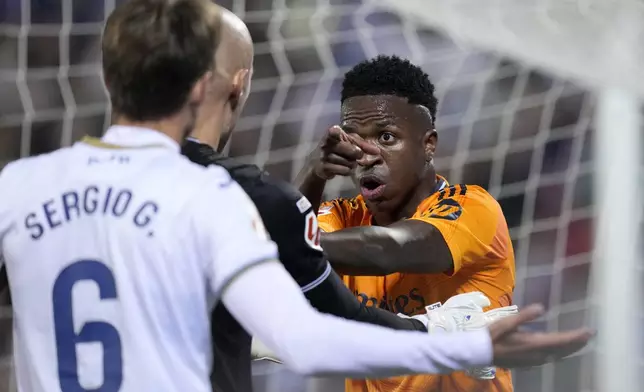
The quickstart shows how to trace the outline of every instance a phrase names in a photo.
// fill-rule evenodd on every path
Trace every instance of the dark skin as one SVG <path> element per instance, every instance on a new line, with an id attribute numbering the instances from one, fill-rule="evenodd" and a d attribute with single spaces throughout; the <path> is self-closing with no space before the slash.
<path id="1" fill-rule="evenodd" d="M 423 106 L 411 104 L 404 98 L 389 95 L 361 96 L 346 99 L 342 106 L 342 128 L 335 127 L 331 128 L 296 181 L 302 193 L 319 206 L 325 182 L 336 175 L 351 176 L 365 199 L 367 207 L 372 214 L 372 226 L 350 228 L 322 235 L 321 244 L 335 270 L 342 274 L 380 276 L 396 272 L 409 273 L 437 273 L 446 272 L 453 268 L 452 256 L 440 232 L 431 224 L 416 220 L 408 220 L 414 213 L 418 205 L 435 191 L 437 183 L 433 160 L 437 142 L 437 136 L 429 110 Z"/>

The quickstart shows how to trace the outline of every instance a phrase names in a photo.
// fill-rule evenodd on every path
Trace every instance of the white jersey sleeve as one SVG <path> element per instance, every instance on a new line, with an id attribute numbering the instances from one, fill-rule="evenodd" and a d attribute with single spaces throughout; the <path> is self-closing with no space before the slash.
<path id="1" fill-rule="evenodd" d="M 488 330 L 430 335 L 422 332 L 399 331 L 343 319 L 317 312 L 308 303 L 298 287 L 279 262 L 270 262 L 252 267 L 241 273 L 223 292 L 223 302 L 231 313 L 249 333 L 260 340 L 292 369 L 304 375 L 339 375 L 358 378 L 398 376 L 408 374 L 436 374 L 468 369 L 492 362 L 492 346 Z"/>
<path id="2" fill-rule="evenodd" d="M 256 264 L 269 260 L 278 259 L 277 246 L 271 241 L 260 216 L 254 204 L 243 190 L 228 174 L 224 169 L 214 166 L 208 169 L 212 172 L 214 179 L 208 185 L 207 191 L 199 194 L 199 202 L 195 204 L 199 235 L 208 233 L 201 243 L 203 248 L 204 258 L 207 262 L 206 268 L 211 291 L 218 300 L 221 292 L 239 273 Z"/>

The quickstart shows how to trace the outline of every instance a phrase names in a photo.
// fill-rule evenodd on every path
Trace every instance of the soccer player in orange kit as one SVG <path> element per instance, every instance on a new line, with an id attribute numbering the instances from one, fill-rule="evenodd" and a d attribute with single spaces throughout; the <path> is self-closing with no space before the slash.
<path id="1" fill-rule="evenodd" d="M 514 255 L 506 221 L 498 202 L 481 187 L 473 185 L 450 185 L 446 179 L 436 174 L 433 159 L 437 143 L 435 124 L 437 102 L 432 82 L 420 68 L 395 56 L 380 56 L 356 66 L 345 75 L 342 92 L 341 126 L 330 129 L 296 180 L 300 190 L 314 205 L 319 205 L 318 220 L 322 231 L 321 244 L 332 266 L 366 306 L 376 306 L 407 315 L 425 314 L 425 306 L 440 302 L 460 293 L 480 291 L 491 300 L 491 309 L 511 305 L 515 279 Z M 498 369 L 493 379 L 481 380 L 462 373 L 410 376 L 376 380 L 346 380 L 346 392 L 393 392 L 450 391 L 505 392 L 513 390 L 510 371 Z M 320 205 L 325 182 L 337 175 L 352 176 L 361 193 L 353 199 L 336 199 Z"/>

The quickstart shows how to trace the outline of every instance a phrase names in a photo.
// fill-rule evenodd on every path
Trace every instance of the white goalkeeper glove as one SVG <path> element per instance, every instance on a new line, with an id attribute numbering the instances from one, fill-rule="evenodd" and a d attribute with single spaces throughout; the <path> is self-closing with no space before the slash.
<path id="1" fill-rule="evenodd" d="M 425 307 L 427 314 L 413 316 L 409 317 L 402 314 L 398 314 L 399 317 L 408 318 L 412 318 L 423 322 L 430 334 L 438 332 L 448 332 L 465 331 L 465 323 L 471 323 L 473 318 L 482 319 L 484 313 L 483 308 L 491 305 L 489 299 L 483 294 L 479 292 L 471 292 L 454 296 L 450 298 L 443 304 L 438 302 Z"/>
<path id="2" fill-rule="evenodd" d="M 469 331 L 477 330 L 485 328 L 493 322 L 499 319 L 518 313 L 518 308 L 514 306 L 493 309 L 487 312 L 483 312 L 483 309 L 491 305 L 490 301 L 485 295 L 480 292 L 472 292 L 468 293 L 460 294 L 450 298 L 443 305 L 439 302 L 426 307 L 427 314 L 409 317 L 401 314 L 398 316 L 406 318 L 413 318 L 422 322 L 426 326 L 429 333 L 446 332 Z M 496 367 L 468 369 L 466 373 L 475 378 L 485 380 L 494 379 L 496 374 Z"/>
<path id="3" fill-rule="evenodd" d="M 494 322 L 498 320 L 518 313 L 518 308 L 515 304 L 511 306 L 503 307 L 490 310 L 484 313 L 482 319 L 477 318 L 473 319 L 471 323 L 466 323 L 464 327 L 464 331 L 470 331 L 485 328 Z M 482 368 L 477 368 L 469 369 L 465 372 L 474 378 L 482 380 L 490 380 L 495 378 L 496 374 L 496 367 L 484 367 Z"/>
<path id="4" fill-rule="evenodd" d="M 281 364 L 282 362 L 272 351 L 265 346 L 262 342 L 253 337 L 251 347 L 251 360 L 267 360 L 272 362 Z"/>

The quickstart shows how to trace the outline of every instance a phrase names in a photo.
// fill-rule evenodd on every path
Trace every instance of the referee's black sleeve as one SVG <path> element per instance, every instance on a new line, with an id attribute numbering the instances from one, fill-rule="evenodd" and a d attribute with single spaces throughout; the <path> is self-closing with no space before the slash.
<path id="1" fill-rule="evenodd" d="M 316 287 L 306 292 L 305 295 L 312 305 L 321 312 L 331 314 L 348 319 L 369 323 L 400 330 L 414 330 L 426 332 L 427 330 L 422 322 L 414 319 L 404 319 L 386 310 L 374 307 L 364 306 L 344 284 L 340 277 L 332 270 L 327 278 Z"/>

